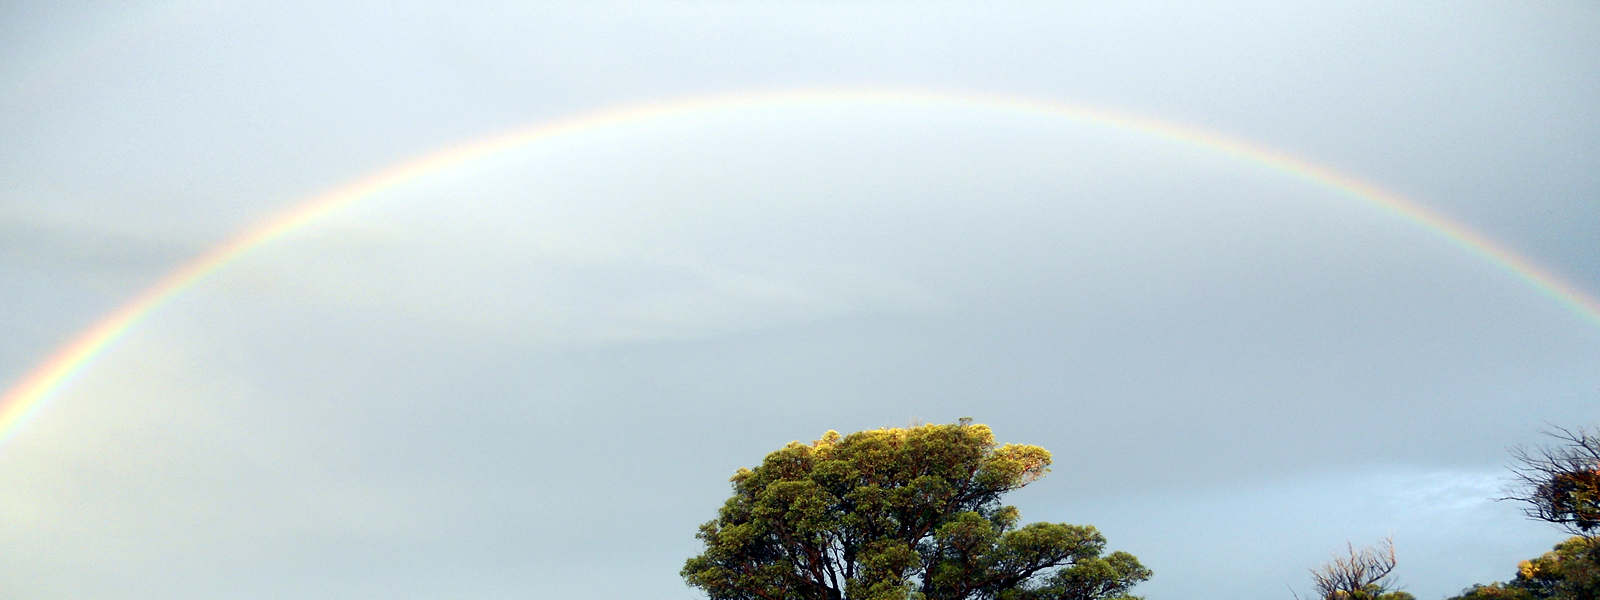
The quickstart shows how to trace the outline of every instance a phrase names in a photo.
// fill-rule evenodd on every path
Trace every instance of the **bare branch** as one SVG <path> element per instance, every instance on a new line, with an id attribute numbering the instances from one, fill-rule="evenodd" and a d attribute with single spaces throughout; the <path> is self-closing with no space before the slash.
<path id="1" fill-rule="evenodd" d="M 1390 589 L 1390 584 L 1386 580 L 1396 567 L 1397 562 L 1392 539 L 1386 538 L 1377 545 L 1357 549 L 1347 542 L 1347 556 L 1336 557 L 1324 566 L 1311 571 L 1316 593 L 1321 600 L 1354 600 L 1377 597 Z"/>
<path id="2" fill-rule="evenodd" d="M 1573 534 L 1588 537 L 1600 534 L 1600 432 L 1581 428 L 1574 429 L 1552 426 L 1545 434 L 1556 441 L 1556 445 L 1531 448 L 1520 446 L 1511 449 L 1513 482 L 1507 496 L 1499 499 L 1525 503 L 1524 514 L 1530 518 L 1554 524 Z"/>

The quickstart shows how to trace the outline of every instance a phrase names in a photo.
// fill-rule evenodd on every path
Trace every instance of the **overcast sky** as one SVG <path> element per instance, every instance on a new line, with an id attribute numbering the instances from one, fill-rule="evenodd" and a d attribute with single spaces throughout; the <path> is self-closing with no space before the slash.
<path id="1" fill-rule="evenodd" d="M 1510 575 L 1563 536 L 1498 502 L 1508 445 L 1539 442 L 1541 426 L 1600 423 L 1600 326 L 1431 230 L 1299 177 L 1135 131 L 980 106 L 785 102 L 636 122 L 547 140 L 415 179 L 256 249 L 154 312 L 70 382 L 0 449 L 0 587 L 11 598 L 697 598 L 676 573 L 698 546 L 692 535 L 730 493 L 726 477 L 787 442 L 842 431 L 975 417 L 1004 441 L 1040 444 L 1055 453 L 1053 474 L 1011 498 L 1027 519 L 1092 524 L 1156 572 L 1138 591 L 1152 598 L 1284 598 L 1337 550 L 1393 536 L 1404 586 L 1424 600 Z M 1468 225 L 1594 295 L 1600 282 L 1600 8 L 1591 2 L 1235 3 L 1198 9 L 1185 2 L 995 9 L 950 4 L 756 3 L 471 5 L 7 2 L 0 18 L 0 278 L 5 281 L 0 387 L 10 387 L 63 343 L 188 259 L 318 192 L 447 145 L 586 111 L 703 94 L 833 87 L 962 90 L 1107 107 L 1243 138 L 1380 185 Z"/>

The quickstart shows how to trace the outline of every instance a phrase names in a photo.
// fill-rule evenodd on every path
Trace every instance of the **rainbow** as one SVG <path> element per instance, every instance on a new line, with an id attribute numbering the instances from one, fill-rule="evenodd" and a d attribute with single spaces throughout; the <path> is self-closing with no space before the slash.
<path id="1" fill-rule="evenodd" d="M 1212 150 L 1333 189 L 1349 197 L 1420 226 L 1503 269 L 1593 324 L 1600 325 L 1600 301 L 1526 258 L 1466 226 L 1399 195 L 1337 171 L 1264 146 L 1209 131 L 1124 112 L 1039 99 L 985 93 L 886 89 L 820 89 L 710 95 L 608 108 L 541 123 L 446 148 L 393 166 L 306 199 L 182 265 L 60 348 L 0 397 L 0 443 L 6 440 L 61 386 L 156 308 L 248 252 L 364 198 L 464 163 L 543 140 L 661 119 L 745 108 L 777 108 L 786 105 L 836 104 L 949 107 L 998 110 L 1091 123 Z"/>

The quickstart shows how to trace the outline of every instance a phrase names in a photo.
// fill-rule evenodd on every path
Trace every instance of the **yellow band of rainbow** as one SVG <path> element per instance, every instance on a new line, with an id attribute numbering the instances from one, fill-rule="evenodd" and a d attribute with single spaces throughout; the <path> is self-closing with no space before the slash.
<path id="1" fill-rule="evenodd" d="M 1366 204 L 1412 222 L 1507 271 L 1591 323 L 1600 326 L 1600 301 L 1526 258 L 1466 226 L 1399 195 L 1353 177 L 1264 146 L 1206 130 L 1124 112 L 1041 99 L 985 93 L 876 88 L 872 89 L 821 89 L 720 94 L 607 108 L 525 127 L 439 150 L 395 165 L 304 200 L 200 256 L 195 257 L 80 334 L 29 373 L 0 399 L 0 443 L 10 438 L 20 426 L 63 383 L 158 306 L 249 251 L 357 201 L 429 174 L 539 141 L 602 128 L 733 109 L 794 104 L 851 104 L 998 109 L 1030 115 L 1088 122 L 1208 149 L 1325 186 Z"/>

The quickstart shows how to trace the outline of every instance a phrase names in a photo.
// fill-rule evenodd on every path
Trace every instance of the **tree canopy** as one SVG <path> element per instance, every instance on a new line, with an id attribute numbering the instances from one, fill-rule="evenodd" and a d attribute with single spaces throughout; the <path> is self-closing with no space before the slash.
<path id="1" fill-rule="evenodd" d="M 1600 433 L 1584 429 L 1556 428 L 1546 433 L 1558 444 L 1532 449 L 1520 447 L 1513 450 L 1514 468 L 1518 486 L 1513 495 L 1505 499 L 1524 502 L 1526 516 L 1555 524 L 1576 535 L 1589 536 L 1600 534 Z"/>
<path id="2" fill-rule="evenodd" d="M 1556 545 L 1553 550 L 1533 559 L 1520 562 L 1515 578 L 1507 582 L 1473 586 L 1449 600 L 1592 600 L 1600 597 L 1600 540 L 1578 535 Z"/>
<path id="3" fill-rule="evenodd" d="M 1104 553 L 1106 539 L 1092 526 L 1057 523 L 1021 524 L 1018 509 L 1000 504 L 1000 496 L 1041 478 L 1049 469 L 1051 454 L 1038 446 L 996 443 L 989 427 L 963 419 L 960 423 L 863 431 L 843 436 L 832 430 L 810 444 L 794 442 L 768 455 L 758 467 L 739 470 L 731 479 L 734 494 L 721 508 L 716 519 L 702 525 L 697 536 L 704 544 L 704 552 L 687 560 L 681 573 L 688 583 L 705 591 L 712 600 L 1084 600 L 1132 598 L 1127 591 L 1152 575 L 1133 555 L 1123 552 Z"/>
<path id="4" fill-rule="evenodd" d="M 1577 535 L 1555 546 L 1552 551 L 1520 563 L 1515 577 L 1507 582 L 1473 586 L 1449 600 L 1594 600 L 1600 597 L 1600 432 L 1585 428 L 1571 429 L 1558 427 L 1546 432 L 1557 444 L 1535 448 L 1519 447 L 1512 450 L 1516 483 L 1512 495 L 1501 499 L 1522 502 L 1527 517 L 1553 524 Z"/>

